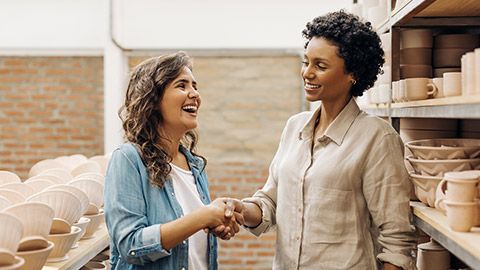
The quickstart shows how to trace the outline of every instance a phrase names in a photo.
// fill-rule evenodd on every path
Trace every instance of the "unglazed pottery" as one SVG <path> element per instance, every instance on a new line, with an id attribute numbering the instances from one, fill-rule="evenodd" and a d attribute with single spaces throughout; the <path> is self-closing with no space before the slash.
<path id="1" fill-rule="evenodd" d="M 25 202 L 12 206 L 4 210 L 4 212 L 10 213 L 18 218 L 22 222 L 24 230 L 23 231 L 23 238 L 33 236 L 37 236 L 41 237 L 45 239 L 48 235 L 54 216 L 54 211 L 52 207 L 45 203 L 41 202 Z"/>
<path id="2" fill-rule="evenodd" d="M 23 234 L 23 224 L 18 218 L 13 215 L 9 213 L 4 212 L 0 212 L 0 224 L 2 225 L 2 229 L 0 231 L 0 250 L 5 250 L 9 252 L 14 255 L 17 250 L 18 246 Z"/>
<path id="3" fill-rule="evenodd" d="M 40 249 L 31 250 L 19 251 L 17 252 L 17 256 L 21 257 L 25 260 L 25 264 L 23 265 L 21 269 L 28 270 L 38 270 L 42 269 L 46 261 L 54 246 L 54 243 L 49 241 L 47 247 Z"/>
<path id="4" fill-rule="evenodd" d="M 435 207 L 444 213 L 447 217 L 447 221 L 448 225 L 453 231 L 462 232 L 466 232 L 470 231 L 475 221 L 475 215 L 478 210 L 478 202 L 459 202 L 449 201 L 442 198 L 438 200 L 437 199 Z"/>
<path id="5" fill-rule="evenodd" d="M 442 160 L 426 160 L 416 159 L 411 156 L 407 156 L 406 158 L 410 163 L 414 169 L 417 174 L 433 176 L 443 176 L 444 172 L 458 171 L 471 170 L 475 170 L 480 168 L 480 159 L 464 159 Z"/>
<path id="6" fill-rule="evenodd" d="M 1 184 L 12 183 L 20 183 L 21 181 L 21 180 L 18 175 L 15 174 L 15 173 L 7 171 L 0 171 L 0 186 Z"/>
<path id="7" fill-rule="evenodd" d="M 415 194 L 420 201 L 426 205 L 431 207 L 435 207 L 436 193 L 437 187 L 441 181 L 443 177 L 428 176 L 416 174 L 411 172 L 410 174 L 410 178 L 413 184 L 414 184 Z"/>
<path id="8" fill-rule="evenodd" d="M 405 145 L 413 154 L 415 158 L 429 160 L 442 159 L 440 160 L 449 159 L 471 159 L 480 157 L 480 139 L 441 138 L 443 139 L 429 139 L 410 141 L 405 143 Z"/>
<path id="9" fill-rule="evenodd" d="M 50 234 L 47 240 L 54 243 L 54 247 L 48 257 L 47 262 L 57 262 L 66 260 L 69 258 L 67 254 L 70 250 L 73 245 L 76 238 L 81 233 L 81 229 L 75 226 L 72 226 L 71 232 L 64 234 Z"/>
<path id="10" fill-rule="evenodd" d="M 88 160 L 79 164 L 73 168 L 70 172 L 72 175 L 74 177 L 81 174 L 89 172 L 101 173 L 102 170 L 100 166 L 97 162 Z"/>
<path id="11" fill-rule="evenodd" d="M 431 238 L 431 241 L 426 243 L 420 244 L 418 245 L 418 249 L 417 266 L 418 270 L 446 270 L 450 269 L 450 255 L 449 251 L 444 248 Z"/>
<path id="12" fill-rule="evenodd" d="M 44 159 L 46 160 L 42 160 L 33 165 L 29 171 L 28 178 L 29 176 L 29 178 L 39 174 L 44 171 L 51 169 L 60 168 L 64 168 L 64 166 L 59 162 L 52 159 Z"/>

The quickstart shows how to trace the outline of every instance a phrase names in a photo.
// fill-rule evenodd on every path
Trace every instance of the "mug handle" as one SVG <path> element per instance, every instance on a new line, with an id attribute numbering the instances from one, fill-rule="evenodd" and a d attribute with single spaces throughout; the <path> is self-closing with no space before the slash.
<path id="1" fill-rule="evenodd" d="M 431 97 L 435 97 L 437 95 L 438 91 L 438 87 L 436 85 L 432 83 L 428 83 L 427 86 L 428 89 L 431 89 L 427 91 L 428 96 Z"/>
<path id="2" fill-rule="evenodd" d="M 446 215 L 446 210 L 444 204 L 442 202 L 446 199 L 443 197 L 441 198 L 436 199 L 435 204 L 435 208 L 439 210 L 445 215 Z"/>

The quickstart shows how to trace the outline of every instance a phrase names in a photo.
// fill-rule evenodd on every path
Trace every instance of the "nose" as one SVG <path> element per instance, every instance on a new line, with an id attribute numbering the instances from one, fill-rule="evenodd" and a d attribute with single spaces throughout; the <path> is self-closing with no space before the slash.
<path id="1" fill-rule="evenodd" d="M 305 65 L 307 66 L 302 66 L 301 73 L 301 74 L 303 78 L 312 79 L 314 77 L 314 73 L 313 73 L 311 65 Z"/>
<path id="2" fill-rule="evenodd" d="M 198 99 L 200 96 L 199 92 L 194 88 L 192 86 L 189 92 L 188 97 L 192 99 Z"/>

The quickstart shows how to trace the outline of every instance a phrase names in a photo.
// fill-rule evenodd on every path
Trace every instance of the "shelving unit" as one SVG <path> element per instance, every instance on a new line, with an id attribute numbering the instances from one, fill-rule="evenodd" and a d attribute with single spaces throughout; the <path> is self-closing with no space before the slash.
<path id="1" fill-rule="evenodd" d="M 90 239 L 80 240 L 78 243 L 79 247 L 70 250 L 67 254 L 69 258 L 64 261 L 52 263 L 46 263 L 42 269 L 45 270 L 75 270 L 79 269 L 88 262 L 94 257 L 109 246 L 109 240 L 108 233 L 104 222 L 100 227 L 95 233 L 95 237 Z"/>
<path id="2" fill-rule="evenodd" d="M 464 0 L 460 1 L 444 0 L 396 0 L 401 2 L 391 11 L 389 20 L 377 26 L 376 31 L 380 34 L 390 31 L 391 35 L 391 73 L 392 81 L 400 80 L 400 30 L 407 28 L 429 28 L 438 33 L 445 29 L 465 31 L 471 33 L 480 33 L 480 0 Z M 472 96 L 460 96 L 416 101 L 401 103 L 395 103 L 375 104 L 363 106 L 362 109 L 372 114 L 385 118 L 391 119 L 392 125 L 398 130 L 400 126 L 399 118 L 436 118 L 459 119 L 480 119 L 480 94 Z M 465 233 L 454 232 L 448 227 L 446 216 L 434 208 L 428 207 L 421 203 L 412 201 L 411 205 L 414 218 L 414 224 L 447 249 L 459 259 L 473 269 L 480 269 L 480 228 L 474 227 L 471 232 Z"/>
<path id="3" fill-rule="evenodd" d="M 434 239 L 469 266 L 475 269 L 480 269 L 480 227 L 475 227 L 469 232 L 455 232 L 450 229 L 447 224 L 447 220 L 446 216 L 436 209 L 426 206 L 420 202 L 412 202 L 410 204 L 413 210 L 414 218 L 414 224 Z"/>

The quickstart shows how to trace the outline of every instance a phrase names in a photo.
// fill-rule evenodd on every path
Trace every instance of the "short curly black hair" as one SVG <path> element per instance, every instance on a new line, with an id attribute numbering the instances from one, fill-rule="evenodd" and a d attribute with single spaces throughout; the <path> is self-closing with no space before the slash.
<path id="1" fill-rule="evenodd" d="M 382 72 L 381 68 L 384 63 L 384 52 L 381 46 L 381 41 L 377 33 L 373 30 L 370 22 L 364 22 L 356 15 L 340 10 L 341 11 L 332 12 L 325 15 L 314 18 L 312 21 L 307 23 L 306 27 L 302 32 L 303 37 L 307 39 L 305 45 L 305 49 L 313 37 L 323 37 L 337 46 L 339 56 L 344 60 L 346 73 L 352 73 L 357 84 L 352 85 L 351 92 L 352 96 L 362 96 L 364 91 L 372 87 L 377 79 L 377 75 Z"/>

